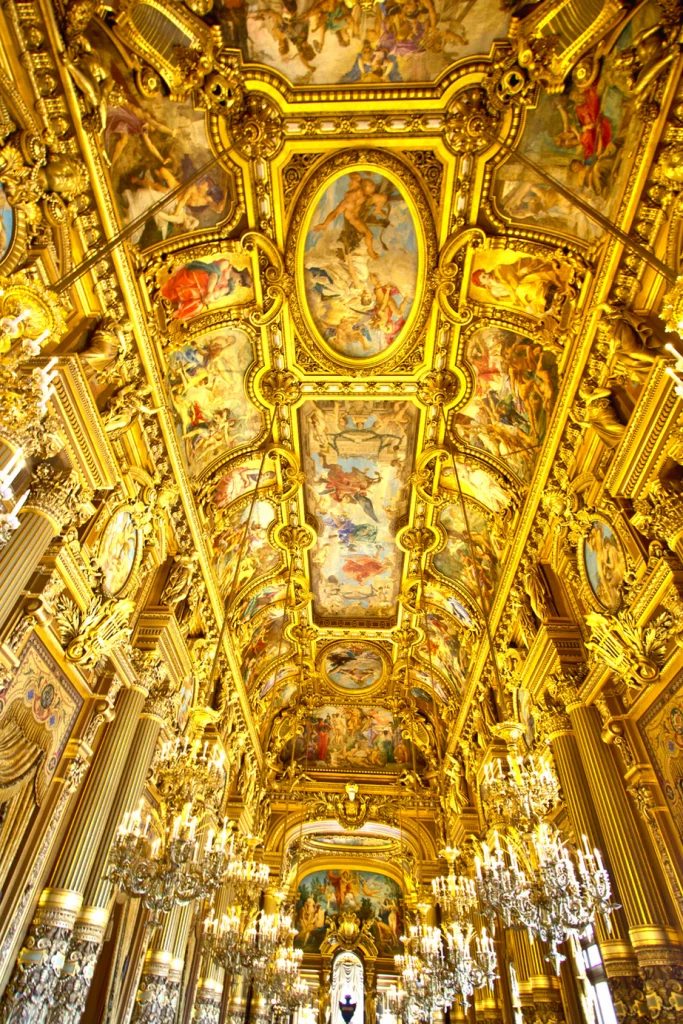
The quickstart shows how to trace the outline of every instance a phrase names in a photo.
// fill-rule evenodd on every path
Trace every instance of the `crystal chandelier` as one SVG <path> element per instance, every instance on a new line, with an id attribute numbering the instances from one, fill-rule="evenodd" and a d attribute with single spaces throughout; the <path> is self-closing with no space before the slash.
<path id="1" fill-rule="evenodd" d="M 184 905 L 197 898 L 209 896 L 222 884 L 242 850 L 236 846 L 234 834 L 226 819 L 218 835 L 209 827 L 203 847 L 197 833 L 201 818 L 193 810 L 196 802 L 202 814 L 223 789 L 223 752 L 216 746 L 209 748 L 208 742 L 175 740 L 164 745 L 152 769 L 152 777 L 159 799 L 159 817 L 153 830 L 161 833 L 154 838 L 150 815 L 142 822 L 142 801 L 139 809 L 131 815 L 125 815 L 111 849 L 108 878 L 132 898 L 139 898 L 151 912 L 153 923 L 159 924 L 159 915 L 167 913 L 176 905 Z"/>
<path id="2" fill-rule="evenodd" d="M 242 904 L 253 904 L 257 902 L 268 884 L 270 872 L 268 865 L 254 858 L 254 848 L 259 841 L 257 837 L 245 836 L 246 847 L 242 855 L 231 859 L 225 875 L 224 881 L 230 884 L 232 900 Z"/>
<path id="3" fill-rule="evenodd" d="M 215 841 L 210 831 L 200 861 L 199 842 L 196 836 L 197 818 L 191 816 L 191 808 L 188 804 L 186 811 L 175 819 L 172 832 L 163 839 L 151 839 L 149 816 L 143 826 L 140 810 L 125 818 L 114 841 L 110 856 L 109 879 L 131 898 L 140 898 L 144 906 L 152 912 L 152 924 L 160 924 L 159 915 L 167 913 L 176 905 L 184 905 L 199 897 L 209 896 L 221 883 L 234 849 L 234 837 L 226 822 Z"/>
<path id="4" fill-rule="evenodd" d="M 474 880 L 466 876 L 455 876 L 454 863 L 458 853 L 457 849 L 448 847 L 441 851 L 441 855 L 447 860 L 449 869 L 447 876 L 438 876 L 432 880 L 432 887 L 434 899 L 439 905 L 445 918 L 450 921 L 454 920 L 459 921 L 465 918 L 476 906 L 478 901 Z"/>
<path id="5" fill-rule="evenodd" d="M 257 986 L 259 994 L 271 1007 L 272 1012 L 276 1018 L 286 1018 L 307 1000 L 308 988 L 300 973 L 303 951 L 291 946 L 291 934 L 288 943 L 280 946 L 274 955 L 268 959 L 262 958 L 260 962 L 262 969 L 261 979 Z"/>
<path id="6" fill-rule="evenodd" d="M 454 993 L 460 996 L 465 1013 L 474 990 L 485 986 L 492 987 L 496 977 L 497 960 L 493 940 L 484 927 L 480 936 L 475 937 L 473 927 L 469 923 L 463 926 L 457 922 L 452 922 L 446 930 L 448 968 L 449 972 L 449 983 Z M 471 941 L 475 938 L 475 957 L 470 953 Z"/>
<path id="7" fill-rule="evenodd" d="M 521 836 L 525 860 L 530 866 L 528 875 L 519 865 L 515 852 L 508 841 L 507 855 L 503 850 L 497 834 L 493 851 L 483 844 L 484 862 L 476 861 L 477 884 L 483 911 L 492 921 L 499 915 L 506 926 L 525 928 L 549 944 L 557 973 L 564 958 L 557 947 L 569 937 L 582 938 L 599 914 L 607 925 L 613 906 L 610 901 L 610 882 L 598 849 L 591 851 L 584 836 L 584 850 L 572 856 L 557 830 L 546 824 L 541 824 L 531 833 Z"/>
<path id="8" fill-rule="evenodd" d="M 258 934 L 253 914 L 243 907 L 232 906 L 218 920 L 212 908 L 211 916 L 205 921 L 204 945 L 214 961 L 223 967 L 227 975 L 234 976 L 250 977 L 255 965 L 259 959 Z"/>
<path id="9" fill-rule="evenodd" d="M 507 770 L 499 758 L 485 765 L 482 789 L 482 797 L 485 807 L 492 810 L 497 818 L 526 829 L 547 815 L 558 802 L 560 793 L 559 783 L 553 769 L 542 760 L 530 754 L 527 758 L 507 756 Z"/>
<path id="10" fill-rule="evenodd" d="M 406 945 L 406 953 L 395 957 L 395 963 L 401 979 L 401 985 L 396 998 L 400 1003 L 400 1015 L 405 1024 L 413 1024 L 421 1020 L 432 1021 L 436 1012 L 449 1009 L 458 997 L 465 1011 L 468 1007 L 470 998 L 476 988 L 492 984 L 496 977 L 496 956 L 492 940 L 483 928 L 481 937 L 475 939 L 475 956 L 469 952 L 475 929 L 468 923 L 452 922 L 443 930 L 425 924 L 424 918 L 428 905 L 419 905 L 420 923 L 411 927 L 409 936 L 402 939 Z"/>

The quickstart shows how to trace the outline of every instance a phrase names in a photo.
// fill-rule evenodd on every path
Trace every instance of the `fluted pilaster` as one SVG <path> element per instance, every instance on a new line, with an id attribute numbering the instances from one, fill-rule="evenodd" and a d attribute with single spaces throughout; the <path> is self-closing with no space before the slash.
<path id="1" fill-rule="evenodd" d="M 117 714 L 108 728 L 87 778 L 86 784 L 49 886 L 41 895 L 37 912 L 0 1006 L 0 1023 L 9 1024 L 21 1020 L 23 1024 L 41 1024 L 46 1021 L 69 949 L 69 942 L 82 904 L 85 887 L 129 751 L 137 720 L 144 703 L 144 691 L 130 688 L 121 694 L 117 703 Z M 35 1006 L 33 992 L 40 989 L 41 1001 Z M 81 950 L 80 941 L 74 950 L 78 959 Z"/>
<path id="2" fill-rule="evenodd" d="M 120 821 L 137 806 L 155 751 L 162 719 L 157 715 L 148 698 L 137 726 L 131 748 L 135 755 L 126 767 L 115 795 L 104 830 L 101 837 L 85 889 L 83 903 L 69 946 L 64 967 L 57 985 L 47 1024 L 78 1024 L 83 1012 L 108 921 L 113 886 L 106 876 L 106 871 L 110 848 Z M 95 933 L 95 924 L 99 925 L 99 934 Z"/>

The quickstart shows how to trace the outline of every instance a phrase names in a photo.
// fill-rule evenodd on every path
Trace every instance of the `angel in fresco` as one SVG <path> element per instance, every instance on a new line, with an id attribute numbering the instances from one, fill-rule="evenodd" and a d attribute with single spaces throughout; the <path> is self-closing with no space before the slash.
<path id="1" fill-rule="evenodd" d="M 370 326 L 378 328 L 386 335 L 387 347 L 402 329 L 406 322 L 406 317 L 411 301 L 410 296 L 402 297 L 399 290 L 394 284 L 382 284 L 374 273 L 370 272 L 369 277 L 375 294 L 375 306 L 370 315 Z"/>
<path id="2" fill-rule="evenodd" d="M 525 256 L 509 264 L 501 264 L 489 270 L 482 268 L 475 270 L 471 277 L 473 285 L 488 292 L 493 302 L 510 304 L 536 316 L 542 316 L 551 308 L 554 298 L 567 292 L 567 277 L 546 260 L 535 257 Z"/>
<path id="3" fill-rule="evenodd" d="M 354 466 L 350 471 L 344 471 L 340 465 L 335 463 L 329 467 L 324 489 L 321 493 L 330 495 L 332 499 L 342 504 L 354 502 L 360 505 L 368 516 L 376 522 L 379 522 L 371 500 L 367 494 L 368 487 L 381 482 L 381 476 L 378 472 L 374 477 Z"/>
<path id="4" fill-rule="evenodd" d="M 342 83 L 361 82 L 377 82 L 384 81 L 399 82 L 403 80 L 398 67 L 398 59 L 396 55 L 388 51 L 386 47 L 375 47 L 370 40 L 366 38 L 352 68 L 340 78 Z"/>
<path id="5" fill-rule="evenodd" d="M 153 118 L 136 104 L 125 83 L 117 73 L 115 65 L 112 65 L 112 72 L 119 80 L 109 94 L 109 104 L 107 111 L 105 134 L 105 145 L 108 151 L 110 140 L 115 139 L 113 151 L 109 159 L 110 166 L 114 166 L 122 155 L 132 137 L 137 136 L 141 138 L 149 153 L 163 165 L 166 161 L 150 137 L 151 131 L 174 137 L 179 129 L 172 128 Z"/>

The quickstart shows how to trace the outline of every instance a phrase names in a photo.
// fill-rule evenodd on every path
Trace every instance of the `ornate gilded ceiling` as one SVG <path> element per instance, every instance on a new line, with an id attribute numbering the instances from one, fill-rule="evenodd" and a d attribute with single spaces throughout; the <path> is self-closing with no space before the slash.
<path id="1" fill-rule="evenodd" d="M 382 3 L 188 0 L 187 6 L 137 0 L 118 7 L 103 5 L 84 29 L 71 8 L 67 67 L 81 116 L 93 179 L 112 234 L 130 225 L 127 250 L 118 261 L 136 314 L 132 325 L 149 380 L 148 408 L 159 413 L 215 613 L 226 607 L 225 637 L 233 686 L 274 776 L 299 771 L 385 779 L 428 768 L 462 725 L 487 654 L 486 621 L 496 624 L 509 606 L 510 592 L 591 337 L 614 242 L 585 207 L 625 225 L 659 118 L 658 95 L 666 86 L 665 30 L 657 4 L 605 4 L 600 16 L 581 3 L 499 4 L 493 0 L 386 0 Z M 584 416 L 610 438 L 610 416 L 597 414 L 599 390 L 584 396 Z"/>

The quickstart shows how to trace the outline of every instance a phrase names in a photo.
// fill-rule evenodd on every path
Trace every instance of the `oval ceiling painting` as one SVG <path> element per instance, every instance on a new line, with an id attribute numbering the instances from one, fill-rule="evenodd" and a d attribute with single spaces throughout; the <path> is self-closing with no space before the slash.
<path id="1" fill-rule="evenodd" d="M 377 648 L 359 642 L 342 642 L 333 644 L 325 650 L 323 657 L 323 669 L 328 680 L 342 689 L 351 691 L 367 689 L 380 681 L 384 673 L 384 661 Z"/>
<path id="2" fill-rule="evenodd" d="M 309 315 L 317 333 L 334 353 L 348 360 L 362 360 L 380 356 L 399 340 L 416 309 L 420 258 L 415 220 L 402 186 L 384 174 L 362 168 L 347 172 L 328 183 L 313 208 L 305 234 L 303 262 L 304 289 Z"/>

